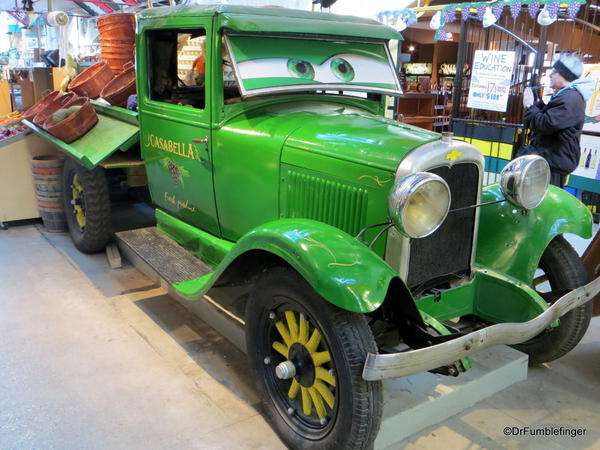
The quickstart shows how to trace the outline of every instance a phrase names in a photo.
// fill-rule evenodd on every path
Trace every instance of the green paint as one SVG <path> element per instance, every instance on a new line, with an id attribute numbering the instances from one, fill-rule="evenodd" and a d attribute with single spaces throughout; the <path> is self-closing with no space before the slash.
<path id="1" fill-rule="evenodd" d="M 305 88 L 309 85 L 319 85 L 317 89 L 328 89 L 327 84 L 314 80 L 309 80 L 310 82 L 304 79 L 288 77 L 286 78 L 282 77 L 278 78 L 270 77 L 264 77 L 266 78 L 247 79 L 243 81 L 245 89 L 249 90 L 262 89 L 277 86 L 290 86 L 303 85 Z M 366 87 L 370 86 L 379 88 L 392 90 L 396 89 L 396 86 L 392 84 L 378 83 L 345 83 L 339 82 L 338 84 L 345 84 L 357 86 L 362 86 Z"/>
<path id="2" fill-rule="evenodd" d="M 178 294 L 187 299 L 192 300 L 198 300 L 198 292 L 207 292 L 208 290 L 207 286 L 210 282 L 214 280 L 213 274 L 208 274 L 204 276 L 193 280 L 173 284 L 172 287 L 176 290 Z"/>
<path id="3" fill-rule="evenodd" d="M 423 319 L 424 323 L 436 330 L 439 334 L 443 336 L 452 334 L 452 332 L 445 327 L 440 321 L 422 311 L 421 310 L 421 315 Z M 460 360 L 465 370 L 468 370 L 472 368 L 472 363 L 470 357 L 465 357 Z"/>
<path id="4" fill-rule="evenodd" d="M 283 87 L 297 91 L 337 89 L 352 90 L 363 90 L 369 88 L 373 91 L 388 90 L 400 93 L 400 86 L 384 41 L 367 43 L 350 41 L 301 38 L 289 38 L 270 36 L 229 36 L 228 41 L 235 73 L 246 91 L 242 95 L 251 94 L 255 90 L 262 89 L 261 95 L 271 92 L 276 92 Z"/>
<path id="5" fill-rule="evenodd" d="M 474 269 L 472 281 L 464 285 L 443 291 L 440 296 L 428 295 L 417 300 L 417 305 L 422 312 L 442 322 L 466 315 L 475 314 L 492 323 L 513 322 L 524 322 L 532 319 L 547 309 L 547 303 L 531 287 L 515 279 L 504 275 L 487 268 L 479 267 Z"/>
<path id="6" fill-rule="evenodd" d="M 90 99 L 90 101 L 94 108 L 97 112 L 120 120 L 121 121 L 129 123 L 133 125 L 138 125 L 138 112 L 130 110 L 116 106 L 110 106 L 100 102 L 98 100 Z"/>
<path id="7" fill-rule="evenodd" d="M 158 229 L 179 243 L 190 252 L 206 263 L 214 267 L 225 258 L 233 248 L 233 243 L 219 238 L 212 234 L 201 230 L 186 223 L 158 209 L 157 208 L 156 215 L 157 225 Z"/>
<path id="8" fill-rule="evenodd" d="M 176 288 L 190 300 L 198 300 L 205 294 L 224 271 L 233 261 L 247 252 L 258 250 L 268 252 L 281 258 L 299 272 L 319 294 L 338 307 L 354 312 L 366 313 L 376 310 L 385 299 L 390 281 L 397 275 L 384 261 L 371 250 L 351 236 L 332 226 L 319 222 L 303 219 L 286 219 L 267 223 L 249 232 L 235 244 L 216 268 L 210 280 L 201 279 L 179 284 Z M 204 246 L 202 239 L 209 236 L 197 234 L 190 238 L 192 230 L 182 231 L 187 225 L 168 217 L 164 212 L 158 212 L 159 228 L 195 254 L 202 254 Z"/>
<path id="9" fill-rule="evenodd" d="M 363 39 L 396 39 L 403 40 L 401 34 L 392 28 L 371 19 L 331 14 L 317 14 L 307 11 L 273 8 L 256 8 L 232 5 L 224 5 L 202 6 L 194 6 L 154 8 L 141 11 L 138 15 L 138 20 L 151 19 L 157 20 L 164 19 L 181 20 L 200 17 L 215 17 L 219 29 L 225 28 L 233 31 L 310 34 L 352 36 Z"/>
<path id="10" fill-rule="evenodd" d="M 80 138 L 68 144 L 43 130 L 32 123 L 25 121 L 26 124 L 37 133 L 58 147 L 66 153 L 78 161 L 85 167 L 90 170 L 96 167 L 118 150 L 125 151 L 139 141 L 139 127 L 135 124 L 127 122 L 99 113 L 97 123 L 93 128 Z"/>
<path id="11" fill-rule="evenodd" d="M 554 186 L 550 186 L 546 197 L 540 206 L 534 210 L 525 212 L 515 207 L 507 201 L 482 207 L 480 214 L 480 223 L 476 254 L 476 263 L 505 274 L 527 284 L 531 283 L 533 276 L 544 251 L 553 238 L 561 234 L 572 233 L 587 238 L 591 237 L 592 227 L 591 213 L 585 206 L 569 193 Z M 483 189 L 482 203 L 500 200 L 504 198 L 498 185 L 491 185 Z"/>
<path id="12" fill-rule="evenodd" d="M 332 56 L 343 53 L 351 53 L 366 56 L 381 61 L 387 62 L 388 58 L 383 43 L 371 43 L 332 41 L 309 39 L 293 39 L 253 36 L 231 36 L 230 40 L 234 56 L 237 63 L 262 58 L 282 58 L 286 60 L 292 55 L 294 59 L 305 60 L 313 64 L 320 65 Z"/>
<path id="13" fill-rule="evenodd" d="M 398 165 L 411 150 L 439 138 L 439 134 L 386 119 L 380 102 L 332 95 L 279 95 L 225 103 L 223 97 L 221 28 L 237 31 L 288 32 L 328 34 L 343 34 L 337 24 L 343 24 L 349 37 L 367 28 L 365 36 L 386 39 L 393 33 L 390 29 L 358 18 L 336 22 L 328 15 L 231 7 L 193 7 L 150 9 L 139 14 L 137 43 L 138 83 L 142 151 L 157 212 L 158 228 L 215 269 L 212 274 L 173 287 L 190 300 L 198 300 L 236 259 L 253 252 L 267 252 L 278 257 L 297 270 L 325 300 L 350 311 L 367 313 L 378 309 L 386 297 L 390 281 L 398 275 L 384 262 L 385 236 L 370 249 L 354 237 L 362 227 L 387 221 L 387 201 Z M 570 195 L 553 188 L 540 208 L 525 214 L 505 202 L 482 208 L 476 260 L 472 281 L 444 292 L 440 298 L 425 297 L 416 301 L 429 324 L 441 333 L 448 333 L 442 321 L 468 314 L 478 314 L 491 322 L 525 321 L 539 314 L 547 306 L 528 286 L 543 250 L 553 237 L 566 231 L 586 236 L 590 233 L 590 213 Z M 200 28 L 207 30 L 206 81 L 206 109 L 196 109 L 149 100 L 145 30 L 157 28 Z M 502 198 L 497 186 L 484 189 L 483 202 Z M 168 166 L 169 161 L 181 169 L 177 184 Z M 289 58 L 300 57 L 275 48 L 274 55 Z M 362 41 L 354 47 L 365 50 L 375 43 Z M 324 54 L 315 55 L 301 56 L 323 62 Z M 239 52 L 249 58 L 252 52 L 248 45 Z M 371 230 L 365 237 L 368 242 L 379 230 Z M 207 144 L 192 143 L 207 137 Z"/>

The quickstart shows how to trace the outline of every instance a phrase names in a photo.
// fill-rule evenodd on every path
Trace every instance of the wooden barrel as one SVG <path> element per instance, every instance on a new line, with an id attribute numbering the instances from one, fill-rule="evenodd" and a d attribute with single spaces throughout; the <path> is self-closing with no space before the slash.
<path id="1" fill-rule="evenodd" d="M 68 231 L 67 223 L 64 208 L 64 199 L 62 184 L 62 175 L 64 159 L 56 156 L 46 155 L 41 156 L 37 156 L 32 159 L 32 170 L 39 210 L 46 230 L 50 232 L 63 232 Z"/>

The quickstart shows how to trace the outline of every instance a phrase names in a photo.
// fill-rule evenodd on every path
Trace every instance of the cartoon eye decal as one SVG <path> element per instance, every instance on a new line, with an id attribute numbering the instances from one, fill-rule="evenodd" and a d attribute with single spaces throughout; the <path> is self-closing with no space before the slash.
<path id="1" fill-rule="evenodd" d="M 349 82 L 353 80 L 355 76 L 354 70 L 351 64 L 343 58 L 335 58 L 331 61 L 330 66 L 331 70 L 336 77 L 340 80 L 345 82 Z"/>
<path id="2" fill-rule="evenodd" d="M 315 75 L 314 69 L 311 63 L 309 62 L 297 59 L 289 59 L 287 63 L 287 69 L 291 76 L 299 78 L 313 80 Z"/>

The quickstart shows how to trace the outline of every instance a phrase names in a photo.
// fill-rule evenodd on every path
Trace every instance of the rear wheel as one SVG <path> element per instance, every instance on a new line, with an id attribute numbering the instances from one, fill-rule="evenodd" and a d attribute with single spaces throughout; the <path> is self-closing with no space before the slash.
<path id="1" fill-rule="evenodd" d="M 374 339 L 363 315 L 348 312 L 335 307 L 322 298 L 293 270 L 286 268 L 275 268 L 266 273 L 258 282 L 248 302 L 246 314 L 246 339 L 249 358 L 265 402 L 268 417 L 279 436 L 288 447 L 295 449 L 364 449 L 372 447 L 380 425 L 382 412 L 382 382 L 366 382 L 361 375 L 367 353 L 377 351 Z"/>
<path id="2" fill-rule="evenodd" d="M 556 300 L 567 290 L 576 288 L 586 283 L 587 279 L 586 271 L 579 257 L 573 248 L 562 236 L 557 236 L 549 245 L 542 256 L 539 266 L 543 273 L 539 273 L 534 280 L 534 287 L 547 298 L 551 298 L 550 303 Z M 588 328 L 592 314 L 592 301 L 572 310 L 560 318 L 559 326 L 547 329 L 539 335 L 528 341 L 513 347 L 528 354 L 530 364 L 538 364 L 554 360 L 566 354 L 578 344 Z M 549 284 L 549 291 L 543 292 L 544 283 Z"/>
<path id="3" fill-rule="evenodd" d="M 72 159 L 67 159 L 64 166 L 63 175 L 63 181 L 65 205 L 65 212 L 70 233 L 75 246 L 84 253 L 91 253 L 98 252 L 104 249 L 110 237 L 110 202 L 107 182 L 104 170 L 100 167 L 90 171 L 79 165 Z"/>

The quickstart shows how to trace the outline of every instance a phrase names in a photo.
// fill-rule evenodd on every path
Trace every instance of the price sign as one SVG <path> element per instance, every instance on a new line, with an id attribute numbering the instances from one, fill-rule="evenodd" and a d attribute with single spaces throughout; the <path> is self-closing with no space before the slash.
<path id="1" fill-rule="evenodd" d="M 467 107 L 502 112 L 506 112 L 508 98 L 513 70 L 515 57 L 515 52 L 509 51 L 492 51 L 476 50 L 474 58 Z"/>

